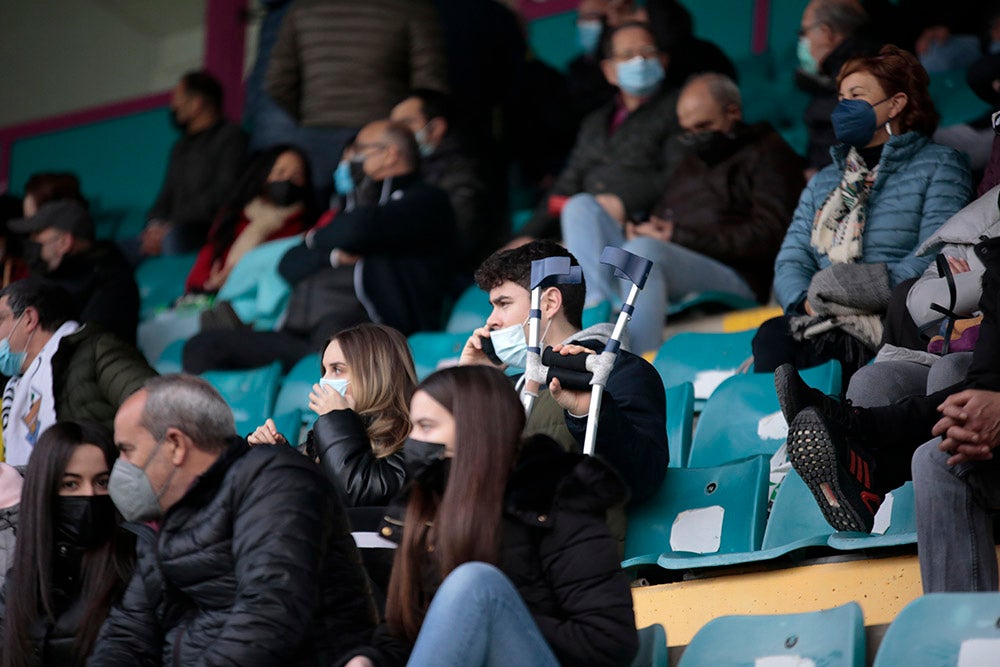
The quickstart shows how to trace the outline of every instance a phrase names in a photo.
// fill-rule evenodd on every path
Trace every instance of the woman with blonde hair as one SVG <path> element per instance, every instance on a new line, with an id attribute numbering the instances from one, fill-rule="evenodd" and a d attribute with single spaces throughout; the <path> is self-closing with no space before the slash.
<path id="1" fill-rule="evenodd" d="M 416 382 L 414 365 L 405 337 L 395 329 L 379 324 L 363 324 L 340 331 L 328 341 L 322 353 L 322 376 L 311 392 L 309 407 L 319 416 L 304 445 L 306 453 L 317 460 L 340 491 L 346 506 L 352 507 L 385 505 L 402 486 L 405 476 L 402 448 L 410 430 L 408 404 Z M 269 420 L 248 437 L 249 444 L 268 444 L 287 443 L 285 437 L 276 431 L 273 420 Z"/>

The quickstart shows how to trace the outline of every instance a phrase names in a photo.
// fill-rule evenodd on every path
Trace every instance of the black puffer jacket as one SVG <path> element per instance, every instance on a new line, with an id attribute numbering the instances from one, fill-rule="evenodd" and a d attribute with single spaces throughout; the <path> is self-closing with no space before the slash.
<path id="1" fill-rule="evenodd" d="M 578 667 L 629 666 L 638 646 L 630 587 L 619 566 L 618 544 L 609 532 L 604 519 L 607 509 L 624 503 L 629 493 L 620 477 L 598 458 L 566 453 L 557 443 L 542 435 L 527 440 L 508 482 L 504 508 L 503 537 L 499 567 L 514 584 L 550 647 L 563 665 Z M 373 646 L 354 653 L 369 656 L 379 667 L 404 664 L 413 646 L 393 635 L 385 623 L 376 630 Z M 390 506 L 382 534 L 398 542 L 406 500 L 405 492 Z M 448 467 L 444 461 L 433 464 L 416 483 L 444 478 L 440 469 Z M 430 595 L 441 582 L 427 581 L 426 588 Z"/>
<path id="2" fill-rule="evenodd" d="M 405 471 L 402 450 L 381 459 L 375 457 L 362 420 L 352 409 L 332 411 L 320 416 L 307 437 L 306 452 L 317 457 L 327 476 L 333 482 L 347 507 L 372 506 L 385 506 L 402 487 L 405 477 Z"/>
<path id="3" fill-rule="evenodd" d="M 230 447 L 166 514 L 154 541 L 139 542 L 137 570 L 119 606 L 115 607 L 101 631 L 90 665 L 172 664 L 177 665 L 328 665 L 344 651 L 368 641 L 374 621 L 374 609 L 368 587 L 343 509 L 327 481 L 312 463 L 288 447 L 263 445 L 250 448 L 244 440 L 234 439 Z"/>

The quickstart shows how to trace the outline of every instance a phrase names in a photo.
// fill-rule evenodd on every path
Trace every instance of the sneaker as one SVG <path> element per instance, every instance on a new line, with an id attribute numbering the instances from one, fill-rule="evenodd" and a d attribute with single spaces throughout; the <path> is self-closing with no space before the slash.
<path id="1" fill-rule="evenodd" d="M 806 407 L 796 416 L 789 427 L 787 451 L 790 462 L 810 489 L 830 525 L 840 531 L 871 532 L 875 515 L 885 495 L 873 490 L 874 460 L 868 452 L 850 442 L 852 427 L 857 425 L 853 419 L 833 419 L 816 408 Z"/>
<path id="2" fill-rule="evenodd" d="M 791 424 L 795 417 L 804 409 L 808 407 L 818 407 L 824 415 L 837 414 L 842 404 L 838 401 L 809 386 L 803 380 L 793 365 L 786 363 L 778 367 L 774 373 L 775 387 L 782 413 L 787 424 Z"/>

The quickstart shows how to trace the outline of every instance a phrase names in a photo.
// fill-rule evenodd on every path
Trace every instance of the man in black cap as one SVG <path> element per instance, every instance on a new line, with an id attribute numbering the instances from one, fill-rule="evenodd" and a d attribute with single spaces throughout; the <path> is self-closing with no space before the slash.
<path id="1" fill-rule="evenodd" d="M 139 307 L 139 294 L 130 265 L 114 243 L 94 240 L 94 225 L 85 207 L 75 200 L 62 199 L 43 204 L 33 216 L 9 221 L 8 228 L 13 232 L 29 235 L 25 247 L 25 257 L 32 275 L 46 283 L 61 287 L 72 295 L 75 307 L 79 309 L 79 321 L 95 323 L 127 342 L 135 344 Z"/>

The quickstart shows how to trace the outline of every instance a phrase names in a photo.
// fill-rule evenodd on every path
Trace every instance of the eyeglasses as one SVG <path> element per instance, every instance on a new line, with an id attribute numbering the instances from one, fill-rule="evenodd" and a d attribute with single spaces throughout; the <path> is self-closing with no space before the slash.
<path id="1" fill-rule="evenodd" d="M 811 31 L 824 24 L 817 22 L 804 27 L 800 27 L 797 31 L 798 38 L 804 37 Z"/>
<path id="2" fill-rule="evenodd" d="M 616 61 L 627 61 L 639 57 L 646 59 L 654 58 L 660 54 L 659 50 L 654 46 L 650 45 L 639 49 L 623 51 L 618 53 L 613 53 L 609 59 Z"/>

